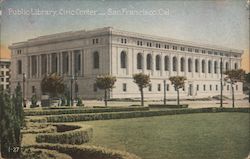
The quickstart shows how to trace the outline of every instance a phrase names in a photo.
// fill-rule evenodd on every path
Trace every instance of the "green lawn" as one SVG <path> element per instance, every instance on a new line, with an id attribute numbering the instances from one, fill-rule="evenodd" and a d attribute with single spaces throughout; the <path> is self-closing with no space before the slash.
<path id="1" fill-rule="evenodd" d="M 167 116 L 142 118 L 101 121 L 81 122 L 83 124 L 93 125 L 94 130 L 94 136 L 92 141 L 87 144 L 99 145 L 113 149 L 124 150 L 135 154 L 145 159 L 242 159 L 246 158 L 250 150 L 249 114 L 245 113 L 204 113 L 200 114 L 174 115 Z"/>

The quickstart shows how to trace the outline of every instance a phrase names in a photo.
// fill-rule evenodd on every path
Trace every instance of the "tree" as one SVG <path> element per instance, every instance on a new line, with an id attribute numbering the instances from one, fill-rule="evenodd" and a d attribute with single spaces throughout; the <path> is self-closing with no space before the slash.
<path id="1" fill-rule="evenodd" d="M 50 76 L 45 76 L 42 80 L 41 84 L 41 88 L 43 93 L 48 93 L 50 97 L 57 97 L 62 94 L 64 93 L 65 87 L 63 79 L 64 78 L 54 73 L 52 74 L 48 75 Z"/>
<path id="2" fill-rule="evenodd" d="M 238 82 L 243 82 L 244 80 L 245 75 L 245 71 L 241 69 L 236 69 L 232 70 L 229 70 L 223 73 L 227 76 L 223 79 L 227 82 L 230 83 L 232 92 L 232 105 L 233 109 L 235 107 L 234 92 L 234 85 Z"/>
<path id="3" fill-rule="evenodd" d="M 246 73 L 248 74 L 245 74 L 245 84 L 247 88 L 248 92 L 248 96 L 249 94 L 248 98 L 249 104 L 250 102 L 250 73 Z"/>
<path id="4" fill-rule="evenodd" d="M 139 88 L 140 94 L 141 92 L 141 106 L 144 106 L 144 98 L 143 89 L 149 86 L 150 82 L 150 76 L 142 73 L 137 73 L 139 74 L 134 74 L 133 77 L 135 83 L 136 83 Z"/>
<path id="5" fill-rule="evenodd" d="M 104 99 L 105 105 L 107 108 L 107 92 L 110 91 L 113 87 L 114 89 L 114 85 L 116 81 L 116 77 L 108 75 L 104 75 L 106 76 L 100 76 L 96 78 L 96 85 L 99 89 L 103 89 L 104 91 Z"/>
<path id="6" fill-rule="evenodd" d="M 185 85 L 185 80 L 187 80 L 186 77 L 182 76 L 173 76 L 168 79 L 170 80 L 172 85 L 174 85 L 174 87 L 177 92 L 177 105 L 180 105 L 179 93 L 179 89 L 183 88 Z"/>
<path id="7" fill-rule="evenodd" d="M 1 154 L 3 157 L 10 158 L 20 158 L 21 135 L 21 128 L 24 124 L 24 120 L 22 102 L 22 96 L 21 87 L 19 83 L 16 89 L 15 88 L 15 93 L 11 101 L 9 93 L 5 92 L 2 90 L 0 90 L 0 101 L 1 109 L 0 113 L 1 141 Z"/>

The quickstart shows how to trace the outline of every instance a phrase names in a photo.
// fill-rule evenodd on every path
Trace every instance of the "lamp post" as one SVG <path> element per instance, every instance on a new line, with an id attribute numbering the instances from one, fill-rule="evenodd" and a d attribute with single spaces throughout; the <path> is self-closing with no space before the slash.
<path id="1" fill-rule="evenodd" d="M 223 105 L 223 98 L 222 100 L 223 96 L 223 71 L 222 73 L 223 69 L 222 66 L 223 68 L 222 58 L 221 56 L 220 63 L 220 69 L 221 77 L 220 84 L 221 82 L 221 87 L 220 92 L 221 90 L 220 97 L 220 106 L 222 109 Z"/>
<path id="2" fill-rule="evenodd" d="M 22 79 L 23 85 L 23 107 L 26 107 L 26 103 L 25 94 L 25 87 L 26 75 L 27 74 L 23 73 L 23 81 Z"/>
<path id="3" fill-rule="evenodd" d="M 164 105 L 166 105 L 166 80 L 163 81 L 164 85 Z"/>
<path id="4" fill-rule="evenodd" d="M 73 106 L 73 87 L 74 75 L 72 75 L 70 81 L 71 79 L 71 87 L 70 98 L 71 100 L 70 99 L 71 103 L 71 106 Z"/>

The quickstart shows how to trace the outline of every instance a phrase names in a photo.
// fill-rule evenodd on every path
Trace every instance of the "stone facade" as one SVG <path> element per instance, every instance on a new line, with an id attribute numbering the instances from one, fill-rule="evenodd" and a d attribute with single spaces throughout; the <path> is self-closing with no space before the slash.
<path id="1" fill-rule="evenodd" d="M 1 78 L 0 83 L 0 89 L 7 90 L 5 89 L 9 89 L 10 83 L 10 59 L 0 59 L 0 80 Z"/>
<path id="2" fill-rule="evenodd" d="M 45 75 L 55 72 L 64 77 L 66 85 L 70 88 L 72 76 L 74 76 L 73 85 L 73 95 L 88 99 L 97 99 L 103 97 L 103 92 L 95 88 L 95 78 L 99 75 L 109 74 L 117 77 L 117 81 L 114 88 L 109 94 L 109 98 L 139 98 L 140 94 L 136 84 L 133 82 L 132 75 L 136 73 L 142 72 L 151 76 L 151 86 L 145 89 L 145 98 L 158 99 L 163 99 L 163 80 L 167 79 L 167 98 L 176 98 L 176 93 L 173 87 L 168 80 L 169 77 L 178 75 L 187 77 L 186 85 L 181 94 L 182 98 L 199 98 L 212 96 L 220 94 L 220 64 L 222 59 L 222 67 L 223 71 L 230 69 L 236 69 L 241 67 L 241 60 L 242 50 L 230 49 L 217 46 L 201 44 L 166 38 L 118 30 L 111 27 L 104 28 L 86 31 L 84 30 L 72 32 L 61 33 L 44 36 L 11 45 L 10 47 L 12 55 L 12 67 L 11 90 L 13 90 L 18 82 L 22 82 L 24 72 L 27 76 L 27 80 L 25 80 L 25 94 L 28 99 L 34 94 L 41 96 L 40 82 Z M 235 90 L 236 95 L 242 95 L 242 83 L 237 83 Z M 229 96 L 231 91 L 229 85 L 224 83 L 223 94 Z"/>

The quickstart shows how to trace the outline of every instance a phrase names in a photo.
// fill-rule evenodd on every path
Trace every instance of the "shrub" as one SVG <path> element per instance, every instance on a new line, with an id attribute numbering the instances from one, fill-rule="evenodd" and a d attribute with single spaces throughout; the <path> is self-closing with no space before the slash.
<path id="1" fill-rule="evenodd" d="M 78 97 L 77 99 L 77 103 L 76 106 L 84 106 L 83 102 L 82 104 L 82 99 Z"/>
<path id="2" fill-rule="evenodd" d="M 56 150 L 61 153 L 65 153 L 69 155 L 73 158 L 90 159 L 139 159 L 141 158 L 133 154 L 127 152 L 115 150 L 113 150 L 97 146 L 92 146 L 80 145 L 82 146 L 76 145 L 70 145 L 52 144 L 39 144 L 35 145 L 30 145 L 25 147 L 41 148 L 44 149 Z"/>
<path id="3" fill-rule="evenodd" d="M 93 133 L 93 129 L 90 127 L 76 127 L 79 128 L 71 131 L 58 132 L 56 133 L 38 134 L 36 137 L 36 141 L 40 143 L 43 142 L 52 143 L 69 144 L 82 144 L 88 142 L 92 137 Z M 64 128 L 68 126 L 64 125 Z M 62 125 L 61 128 L 62 130 Z"/>
<path id="4" fill-rule="evenodd" d="M 44 159 L 48 158 L 61 159 L 72 159 L 69 155 L 57 152 L 56 150 L 39 149 L 29 148 L 23 148 L 21 154 L 21 158 L 26 159 Z"/>
<path id="5" fill-rule="evenodd" d="M 31 99 L 31 104 L 30 108 L 33 108 L 38 107 L 37 102 L 37 96 L 35 95 L 33 95 Z"/>

